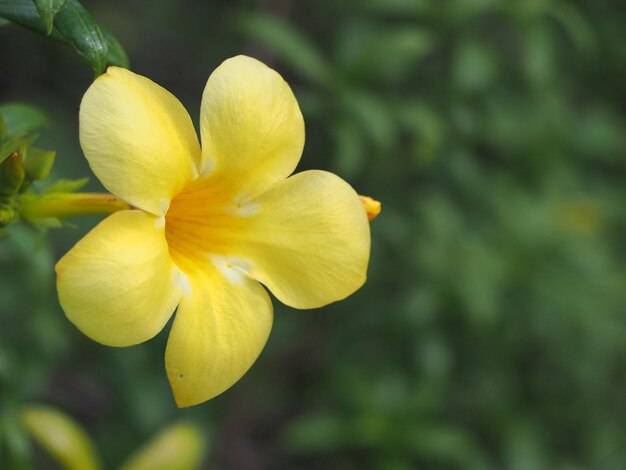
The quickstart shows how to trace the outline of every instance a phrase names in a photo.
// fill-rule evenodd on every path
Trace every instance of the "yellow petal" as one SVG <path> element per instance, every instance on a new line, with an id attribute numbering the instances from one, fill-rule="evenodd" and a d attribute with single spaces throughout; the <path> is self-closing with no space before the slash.
<path id="1" fill-rule="evenodd" d="M 247 278 L 236 268 L 231 267 L 227 260 L 215 260 L 219 269 L 205 263 L 203 272 L 196 272 L 190 275 L 191 292 L 184 294 L 177 312 L 167 345 L 165 359 L 168 378 L 178 407 L 186 407 L 206 401 L 225 391 L 241 378 L 256 360 L 268 339 L 272 323 L 272 306 L 268 294 L 260 284 Z"/>
<path id="2" fill-rule="evenodd" d="M 304 121 L 296 100 L 289 86 L 278 73 L 255 59 L 244 56 L 237 56 L 222 63 L 211 75 L 204 90 L 201 111 L 201 129 L 203 160 L 207 171 L 216 171 L 220 178 L 227 178 L 237 184 L 247 194 L 253 194 L 273 183 L 285 178 L 293 172 L 301 156 L 304 143 Z"/>
<path id="3" fill-rule="evenodd" d="M 33 405 L 26 408 L 22 413 L 22 420 L 26 428 L 34 439 L 53 456 L 58 463 L 66 470 L 96 470 L 100 468 L 99 461 L 96 451 L 89 437 L 81 427 L 66 415 L 50 407 Z"/>
<path id="4" fill-rule="evenodd" d="M 120 211 L 106 218 L 72 248 L 57 264 L 57 286 L 60 302 L 69 320 L 88 336 L 101 343 L 113 346 L 126 346 L 139 343 L 149 339 L 158 333 L 169 319 L 180 299 L 179 272 L 171 259 L 165 239 L 163 219 L 140 211 Z"/>
<path id="5" fill-rule="evenodd" d="M 195 470 L 200 468 L 204 451 L 202 437 L 199 430 L 193 425 L 186 423 L 180 423 L 169 427 L 138 450 L 125 464 L 121 466 L 120 470 Z"/>
<path id="6" fill-rule="evenodd" d="M 80 142 L 86 157 L 94 173 L 108 190 L 132 205 L 155 214 L 163 215 L 171 199 L 196 172 L 195 165 L 200 161 L 200 150 L 194 127 L 188 114 L 180 102 L 166 90 L 148 79 L 121 68 L 109 67 L 108 71 L 95 80 L 84 95 L 80 108 Z"/>
<path id="7" fill-rule="evenodd" d="M 296 308 L 314 308 L 345 298 L 359 288 L 365 281 L 370 249 L 370 230 L 367 216 L 356 192 L 342 179 L 328 172 L 312 170 L 297 174 L 279 183 L 246 204 L 248 211 L 254 213 L 250 216 L 249 228 L 237 235 L 239 245 L 235 248 L 239 257 L 250 262 L 245 268 L 249 275 L 266 285 L 281 302 Z"/>

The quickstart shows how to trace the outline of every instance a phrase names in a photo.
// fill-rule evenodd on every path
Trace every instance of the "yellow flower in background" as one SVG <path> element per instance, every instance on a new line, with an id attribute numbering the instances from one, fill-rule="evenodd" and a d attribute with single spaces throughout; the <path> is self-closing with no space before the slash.
<path id="1" fill-rule="evenodd" d="M 273 318 L 271 301 L 262 283 L 282 302 L 296 308 L 316 308 L 347 297 L 365 282 L 370 246 L 369 220 L 356 192 L 346 182 L 331 173 L 314 170 L 291 175 L 300 159 L 304 143 L 304 121 L 293 92 L 279 74 L 253 58 L 239 56 L 227 60 L 211 74 L 203 94 L 200 123 L 202 149 L 187 111 L 174 96 L 148 79 L 121 68 L 111 67 L 88 88 L 80 108 L 80 143 L 94 173 L 108 190 L 137 209 L 117 212 L 105 219 L 72 248 L 56 265 L 59 300 L 68 318 L 87 336 L 109 346 L 130 346 L 150 339 L 160 331 L 178 307 L 164 356 L 167 373 L 178 407 L 199 404 L 227 390 L 252 366 L 268 339 Z"/>

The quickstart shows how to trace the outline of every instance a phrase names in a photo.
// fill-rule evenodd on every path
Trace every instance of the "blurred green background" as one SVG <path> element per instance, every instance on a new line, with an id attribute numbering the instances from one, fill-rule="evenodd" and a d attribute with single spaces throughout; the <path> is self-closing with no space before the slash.
<path id="1" fill-rule="evenodd" d="M 320 168 L 338 173 L 359 191 L 383 201 L 383 214 L 372 223 L 372 253 L 367 284 L 349 299 L 316 311 L 294 311 L 275 302 L 275 327 L 267 347 L 251 371 L 229 391 L 206 404 L 182 411 L 175 407 L 162 364 L 167 330 L 146 344 L 126 349 L 105 348 L 82 335 L 66 320 L 56 300 L 53 265 L 98 219 L 72 220 L 78 227 L 41 234 L 20 226 L 0 241 L 0 430 L 5 468 L 56 468 L 29 441 L 13 416 L 22 404 L 34 401 L 49 403 L 69 413 L 90 431 L 102 452 L 107 469 L 112 468 L 162 426 L 185 417 L 205 429 L 208 468 L 233 469 L 319 468 L 324 469 L 626 469 L 626 143 L 626 4 L 621 0 L 483 0 L 151 1 L 95 0 L 83 2 L 96 19 L 115 34 L 130 56 L 133 70 L 154 80 L 179 97 L 197 123 L 201 94 L 208 75 L 223 60 L 240 52 L 257 57 L 279 71 L 292 86 L 306 118 L 307 142 L 299 169 Z M 58 150 L 55 177 L 91 176 L 78 144 L 78 105 L 94 74 L 71 49 L 16 27 L 0 28 L 0 101 L 24 101 L 42 108 L 52 119 L 39 145 Z M 93 176 L 89 189 L 102 190 Z"/>

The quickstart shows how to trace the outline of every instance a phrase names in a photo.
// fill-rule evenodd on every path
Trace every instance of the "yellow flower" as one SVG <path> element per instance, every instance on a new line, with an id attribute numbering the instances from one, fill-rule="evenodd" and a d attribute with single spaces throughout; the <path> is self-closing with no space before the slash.
<path id="1" fill-rule="evenodd" d="M 89 337 L 109 346 L 130 346 L 153 338 L 164 326 L 178 306 L 165 354 L 166 371 L 178 406 L 185 407 L 203 402 L 227 390 L 251 367 L 267 341 L 272 324 L 272 304 L 263 284 L 283 303 L 296 308 L 315 308 L 347 297 L 365 282 L 370 246 L 369 221 L 356 192 L 338 176 L 320 170 L 305 171 L 289 177 L 299 162 L 304 143 L 304 120 L 291 89 L 278 73 L 253 58 L 238 56 L 227 60 L 211 74 L 202 97 L 200 126 L 202 149 L 187 111 L 174 96 L 145 77 L 112 66 L 88 88 L 80 107 L 80 144 L 93 171 L 107 189 L 136 209 L 113 213 L 76 244 L 56 265 L 59 300 L 68 318 Z"/>

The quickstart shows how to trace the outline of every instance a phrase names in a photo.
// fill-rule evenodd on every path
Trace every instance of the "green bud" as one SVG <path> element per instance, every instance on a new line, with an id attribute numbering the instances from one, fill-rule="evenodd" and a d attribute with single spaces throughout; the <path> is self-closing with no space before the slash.
<path id="1" fill-rule="evenodd" d="M 9 196 L 15 193 L 20 187 L 25 177 L 25 170 L 20 155 L 16 152 L 12 152 L 0 165 L 0 195 Z"/>
<path id="2" fill-rule="evenodd" d="M 39 181 L 47 179 L 50 173 L 54 163 L 56 155 L 56 151 L 48 151 L 37 148 L 28 148 L 28 157 L 26 160 L 25 167 L 26 177 L 30 180 L 35 180 Z"/>
<path id="3" fill-rule="evenodd" d="M 18 221 L 18 213 L 13 205 L 11 204 L 0 203 L 0 228 L 6 227 L 14 222 Z"/>

